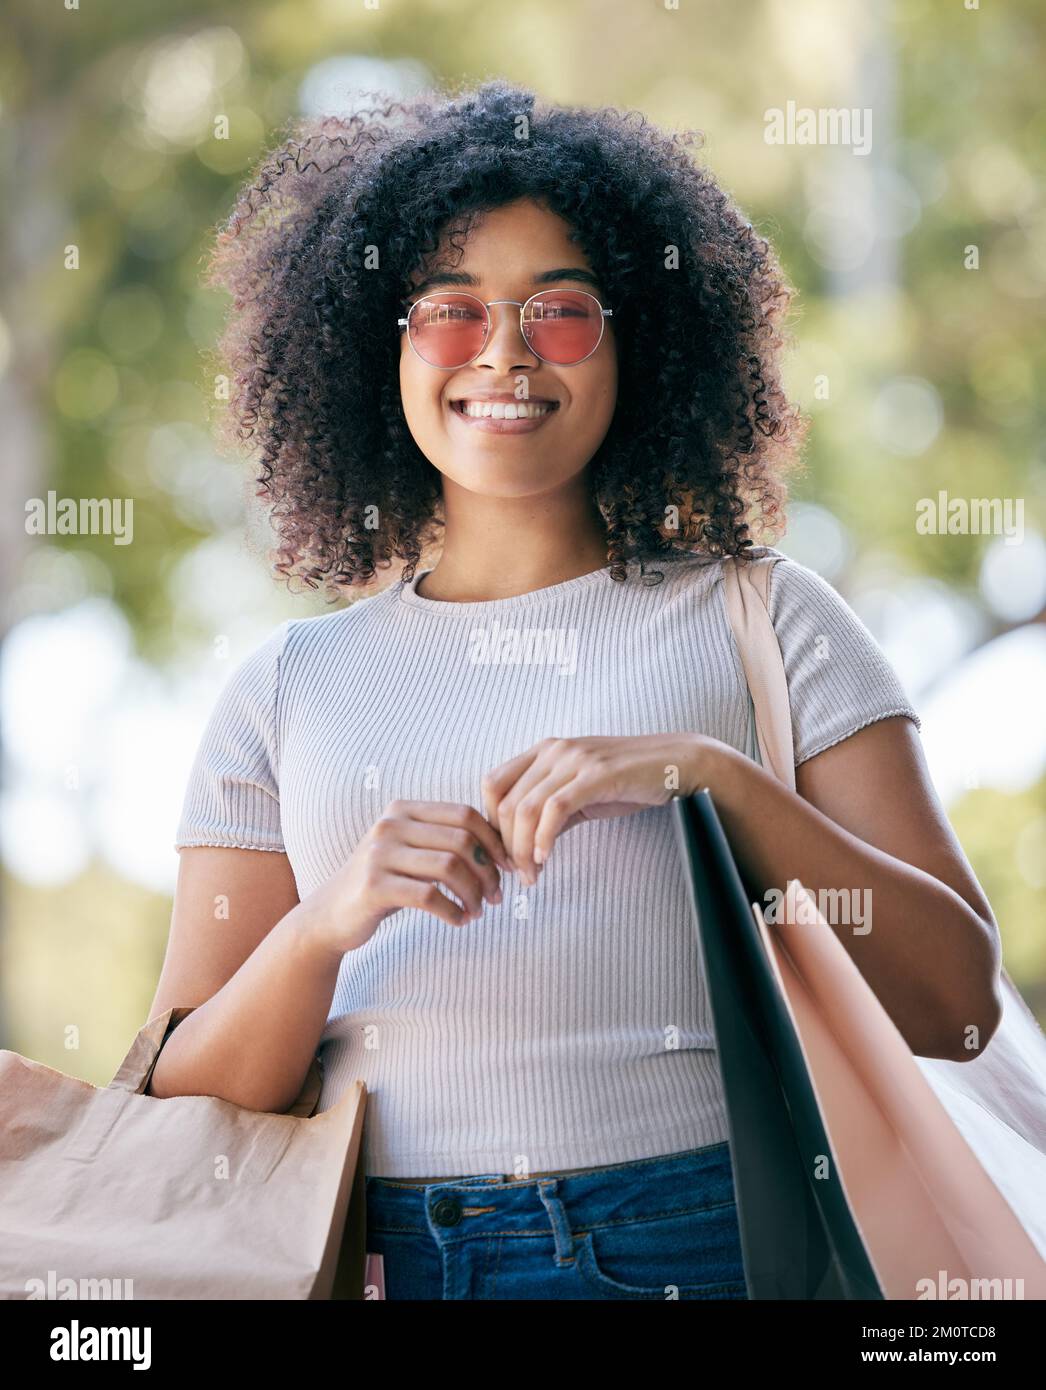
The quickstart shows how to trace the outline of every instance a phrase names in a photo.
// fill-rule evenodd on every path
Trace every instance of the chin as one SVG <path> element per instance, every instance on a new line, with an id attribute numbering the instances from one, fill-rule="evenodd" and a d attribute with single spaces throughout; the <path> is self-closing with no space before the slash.
<path id="1" fill-rule="evenodd" d="M 522 478 L 518 476 L 495 477 L 488 473 L 474 478 L 466 479 L 458 477 L 453 480 L 462 488 L 475 495 L 509 500 L 541 495 L 551 490 L 560 484 L 562 480 L 551 478 Z"/>

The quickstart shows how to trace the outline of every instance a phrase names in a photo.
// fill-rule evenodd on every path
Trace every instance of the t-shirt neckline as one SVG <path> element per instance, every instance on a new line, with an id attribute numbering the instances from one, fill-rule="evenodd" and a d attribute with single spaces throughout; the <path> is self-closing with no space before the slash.
<path id="1" fill-rule="evenodd" d="M 520 594 L 499 599 L 460 602 L 430 599 L 416 592 L 418 584 L 432 569 L 417 571 L 410 581 L 400 580 L 399 585 L 399 600 L 412 608 L 448 617 L 472 617 L 483 613 L 506 612 L 565 596 L 594 585 L 602 578 L 609 581 L 609 567 L 606 565 L 582 575 Z"/>

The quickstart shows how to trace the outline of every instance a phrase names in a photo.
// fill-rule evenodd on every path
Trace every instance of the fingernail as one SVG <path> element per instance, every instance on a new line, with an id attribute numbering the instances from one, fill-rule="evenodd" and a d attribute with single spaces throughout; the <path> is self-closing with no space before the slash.
<path id="1" fill-rule="evenodd" d="M 501 904 L 503 896 L 500 888 L 495 891 L 495 892 L 491 900 L 494 904 Z"/>
<path id="2" fill-rule="evenodd" d="M 535 848 L 533 855 L 534 862 L 540 865 L 544 862 L 545 856 L 544 851 L 540 848 Z"/>

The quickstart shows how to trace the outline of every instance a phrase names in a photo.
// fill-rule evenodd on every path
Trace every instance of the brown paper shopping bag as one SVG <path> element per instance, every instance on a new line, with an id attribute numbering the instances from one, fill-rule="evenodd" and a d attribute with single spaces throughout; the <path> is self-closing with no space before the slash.
<path id="1" fill-rule="evenodd" d="M 322 1079 L 320 1060 L 314 1059 L 299 1099 L 287 1114 L 261 1114 L 209 1096 L 153 1097 L 143 1093 L 165 1039 L 193 1009 L 176 1007 L 144 1024 L 110 1085 L 99 1088 L 7 1050 L 0 1051 L 0 1298 L 239 1299 L 363 1298 L 364 1184 L 360 1159 L 366 1088 L 358 1080 L 333 1108 L 314 1116 Z"/>

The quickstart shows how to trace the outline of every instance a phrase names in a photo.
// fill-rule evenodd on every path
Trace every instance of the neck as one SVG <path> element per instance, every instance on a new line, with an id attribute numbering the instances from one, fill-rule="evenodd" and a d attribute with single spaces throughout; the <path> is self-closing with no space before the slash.
<path id="1" fill-rule="evenodd" d="M 439 561 L 416 589 L 421 596 L 447 602 L 477 602 L 512 597 L 584 575 L 606 564 L 606 540 L 603 519 L 583 480 L 569 497 L 562 491 L 537 497 L 515 498 L 486 497 L 464 491 L 444 479 L 444 539 Z"/>

